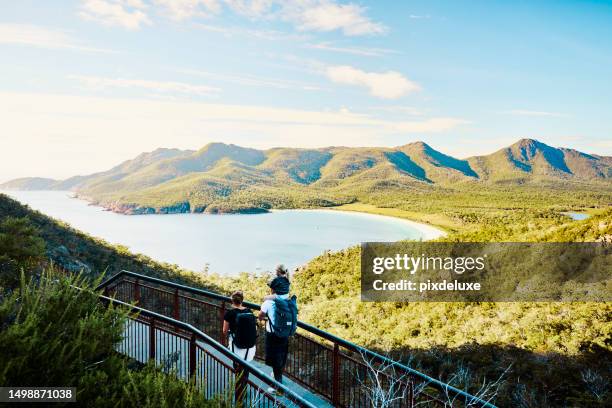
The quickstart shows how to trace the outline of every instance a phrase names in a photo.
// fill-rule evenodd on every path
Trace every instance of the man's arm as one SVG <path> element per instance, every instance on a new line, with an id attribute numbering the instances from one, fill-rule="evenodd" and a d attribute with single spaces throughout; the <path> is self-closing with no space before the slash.
<path id="1" fill-rule="evenodd" d="M 258 319 L 261 321 L 263 321 L 266 319 L 268 311 L 269 311 L 269 303 L 271 303 L 267 300 L 264 300 L 264 301 L 261 307 L 260 311 L 258 315 Z"/>

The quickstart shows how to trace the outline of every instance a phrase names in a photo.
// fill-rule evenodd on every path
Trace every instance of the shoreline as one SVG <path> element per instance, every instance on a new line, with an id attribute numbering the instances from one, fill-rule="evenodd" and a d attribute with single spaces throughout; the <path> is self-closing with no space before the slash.
<path id="1" fill-rule="evenodd" d="M 318 211 L 337 212 L 372 218 L 381 218 L 403 223 L 419 232 L 423 235 L 422 240 L 431 240 L 447 236 L 447 232 L 440 228 L 429 224 L 404 218 L 394 216 L 363 211 L 348 210 L 337 207 L 320 207 L 322 208 L 300 209 L 272 209 L 268 212 L 299 211 Z"/>
<path id="2" fill-rule="evenodd" d="M 421 240 L 431 240 L 446 236 L 449 233 L 439 226 L 435 226 L 428 223 L 407 218 L 388 214 L 383 214 L 372 211 L 367 211 L 364 207 L 358 210 L 342 208 L 346 206 L 330 207 L 308 208 L 284 209 L 271 209 L 263 211 L 252 212 L 248 211 L 224 212 L 194 212 L 181 210 L 177 211 L 146 212 L 128 213 L 114 209 L 89 199 L 84 196 L 79 196 L 77 192 L 69 191 L 64 191 L 70 199 L 75 199 L 86 203 L 91 206 L 97 207 L 104 211 L 109 211 L 123 215 L 158 215 L 181 214 L 225 215 L 255 215 L 275 212 L 292 211 L 318 211 L 339 212 L 372 218 L 382 218 L 396 222 L 400 222 L 419 232 L 422 235 Z M 50 191 L 61 192 L 57 190 L 28 190 L 31 191 Z M 9 194 L 10 190 L 5 192 Z M 378 209 L 377 206 L 372 208 Z"/>
<path id="3" fill-rule="evenodd" d="M 182 207 L 177 211 L 168 211 L 169 208 L 176 208 L 181 206 L 179 205 L 164 208 L 165 211 L 152 211 L 134 212 L 130 213 L 123 211 L 119 211 L 83 196 L 79 196 L 77 192 L 68 191 L 71 193 L 70 198 L 82 200 L 93 206 L 99 207 L 106 211 L 111 211 L 119 214 L 128 215 L 153 215 L 186 214 L 223 215 L 254 215 L 282 211 L 331 211 L 348 213 L 371 217 L 380 217 L 401 222 L 416 230 L 422 234 L 422 240 L 431 240 L 447 236 L 448 232 L 440 226 L 436 226 L 428 223 L 398 216 L 368 211 L 363 209 L 359 210 L 344 209 L 345 205 L 334 207 L 305 208 L 285 209 L 264 209 L 253 211 L 252 209 L 223 212 L 187 211 Z"/>
<path id="4" fill-rule="evenodd" d="M 383 208 L 368 204 L 357 203 L 357 207 L 355 204 L 347 204 L 336 207 L 330 207 L 329 210 L 383 216 L 407 222 L 414 226 L 430 232 L 435 237 L 427 239 L 433 239 L 446 236 L 450 233 L 457 231 L 457 227 L 445 220 L 441 219 L 431 221 L 426 219 L 418 218 L 424 214 L 414 214 L 407 211 L 395 208 Z M 439 216 L 431 215 L 432 219 Z"/>

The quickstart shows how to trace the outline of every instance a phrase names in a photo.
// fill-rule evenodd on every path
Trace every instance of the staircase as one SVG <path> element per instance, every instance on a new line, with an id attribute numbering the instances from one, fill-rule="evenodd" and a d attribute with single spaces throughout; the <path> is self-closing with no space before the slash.
<path id="1" fill-rule="evenodd" d="M 124 306 L 132 310 L 123 341 L 117 347 L 117 351 L 143 363 L 153 359 L 163 370 L 172 371 L 185 380 L 193 380 L 209 398 L 221 396 L 234 399 L 235 405 L 253 407 L 283 406 L 300 407 L 372 407 L 374 393 L 390 402 L 388 407 L 479 407 L 496 408 L 493 404 L 426 375 L 407 366 L 302 322 L 298 322 L 298 332 L 291 338 L 285 374 L 290 378 L 281 385 L 271 377 L 269 368 L 262 365 L 264 332 L 259 335 L 255 361 L 246 363 L 223 345 L 222 327 L 224 314 L 231 304 L 230 298 L 216 293 L 126 271 L 122 271 L 99 285 L 103 292 L 102 301 Z M 245 302 L 245 306 L 258 311 L 259 305 Z"/>

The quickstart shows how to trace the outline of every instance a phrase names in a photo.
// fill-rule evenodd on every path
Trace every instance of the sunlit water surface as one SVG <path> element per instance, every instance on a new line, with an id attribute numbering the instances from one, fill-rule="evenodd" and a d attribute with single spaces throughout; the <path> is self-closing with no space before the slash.
<path id="1" fill-rule="evenodd" d="M 403 239 L 429 239 L 439 234 L 435 229 L 384 216 L 326 210 L 283 210 L 264 214 L 232 215 L 185 214 L 165 215 L 146 215 L 128 216 L 107 211 L 71 197 L 69 192 L 47 191 L 11 191 L 5 193 L 37 210 L 68 223 L 76 228 L 114 244 L 121 244 L 129 247 L 132 252 L 145 254 L 156 260 L 172 263 L 191 270 L 202 271 L 207 263 L 210 271 L 222 274 L 235 274 L 243 271 L 259 272 L 273 269 L 276 264 L 282 263 L 291 268 L 301 265 L 328 250 L 338 250 L 367 241 L 395 241 Z"/>

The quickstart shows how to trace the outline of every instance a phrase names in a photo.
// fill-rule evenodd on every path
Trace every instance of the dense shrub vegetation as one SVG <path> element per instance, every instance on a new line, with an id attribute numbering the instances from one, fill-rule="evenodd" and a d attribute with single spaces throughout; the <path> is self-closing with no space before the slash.
<path id="1" fill-rule="evenodd" d="M 314 325 L 344 337 L 402 358 L 430 374 L 446 380 L 456 377 L 458 371 L 469 374 L 471 381 L 466 388 L 473 390 L 486 379 L 497 378 L 509 367 L 498 401 L 501 406 L 608 406 L 612 400 L 608 381 L 612 367 L 612 304 L 580 302 L 568 303 L 364 303 L 360 301 L 360 254 L 358 246 L 335 253 L 325 254 L 313 260 L 293 277 L 294 289 L 302 301 L 301 317 Z M 461 241 L 548 241 L 559 242 L 609 240 L 612 236 L 612 208 L 583 221 L 574 221 L 549 211 L 534 212 L 520 211 L 507 213 L 498 223 L 484 221 L 479 229 L 450 235 L 440 240 Z"/>
<path id="2" fill-rule="evenodd" d="M 80 275 L 67 276 L 50 268 L 26 281 L 24 274 L 18 288 L 0 293 L 0 386 L 67 386 L 76 387 L 78 405 L 90 407 L 201 407 L 222 406 L 219 401 L 206 401 L 192 383 L 186 383 L 151 366 L 130 370 L 130 363 L 114 352 L 114 345 L 120 341 L 127 315 L 125 311 L 111 307 L 102 306 L 89 281 Z M 74 285 L 83 289 L 78 291 Z"/>
<path id="3" fill-rule="evenodd" d="M 19 282 L 20 270 L 26 271 L 29 273 L 34 270 L 44 261 L 45 241 L 38 236 L 38 231 L 27 218 L 19 218 L 7 217 L 0 220 L 0 287 L 16 287 Z"/>

